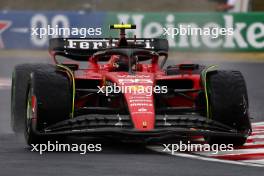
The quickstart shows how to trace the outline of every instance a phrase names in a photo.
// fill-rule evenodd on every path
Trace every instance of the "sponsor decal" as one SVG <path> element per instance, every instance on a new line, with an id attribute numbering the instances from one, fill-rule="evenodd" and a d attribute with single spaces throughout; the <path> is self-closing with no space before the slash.
<path id="1" fill-rule="evenodd" d="M 143 13 L 139 14 L 127 13 L 114 14 L 113 18 L 120 22 L 129 23 L 134 23 L 138 28 L 134 30 L 129 30 L 128 35 L 140 37 L 151 37 L 155 38 L 164 37 L 168 39 L 170 48 L 180 50 L 201 49 L 244 50 L 252 50 L 252 49 L 260 51 L 264 48 L 264 27 L 263 18 L 263 14 L 257 13 L 246 13 L 224 14 L 202 13 L 185 14 L 179 13 L 165 13 L 161 14 L 155 13 L 151 13 L 147 14 Z M 180 27 L 186 29 L 201 29 L 201 33 L 205 33 L 204 29 L 216 29 L 216 31 L 223 32 L 229 35 L 215 35 L 212 33 L 207 33 L 210 35 L 176 35 L 178 36 L 165 35 L 167 29 L 173 29 L 172 33 L 175 33 L 175 29 L 179 29 Z"/>
<path id="2" fill-rule="evenodd" d="M 143 121 L 142 124 L 143 128 L 146 128 L 147 126 L 147 121 Z"/>
<path id="3" fill-rule="evenodd" d="M 117 75 L 118 78 L 150 78 L 150 75 Z"/>
<path id="4" fill-rule="evenodd" d="M 145 100 L 149 99 L 149 101 L 151 97 L 147 96 L 130 96 L 129 99 L 132 100 L 144 100 L 147 99 Z"/>
<path id="5" fill-rule="evenodd" d="M 140 103 L 144 102 L 142 103 L 147 102 L 151 103 L 152 101 L 153 100 L 141 99 L 133 99 L 128 101 L 132 103 L 133 102 L 142 102 Z"/>
<path id="6" fill-rule="evenodd" d="M 146 112 L 147 110 L 148 109 L 141 107 L 143 108 L 139 108 L 138 111 L 139 112 Z"/>
<path id="7" fill-rule="evenodd" d="M 4 32 L 5 31 L 11 26 L 12 22 L 10 21 L 0 20 L 0 48 L 5 48 L 4 42 L 2 38 L 2 36 Z"/>
<path id="8" fill-rule="evenodd" d="M 134 103 L 130 104 L 131 107 L 136 106 L 146 106 L 150 107 L 154 106 L 150 103 Z"/>
<path id="9" fill-rule="evenodd" d="M 131 112 L 131 114 L 155 114 L 153 112 L 149 111 L 144 112 L 140 112 L 136 111 L 138 112 Z"/>
<path id="10" fill-rule="evenodd" d="M 66 11 L 62 12 L 38 11 L 40 12 L 24 11 L 10 11 L 6 12 L 2 11 L 0 14 L 1 23 L 0 24 L 0 34 L 2 41 L 1 47 L 13 49 L 15 48 L 20 49 L 24 48 L 29 49 L 47 49 L 50 37 L 59 37 L 59 35 L 52 36 L 44 35 L 41 37 L 38 35 L 31 35 L 31 28 L 40 29 L 47 29 L 51 28 L 58 29 L 94 29 L 102 27 L 102 33 L 101 38 L 105 38 L 111 36 L 119 36 L 115 31 L 109 31 L 109 25 L 117 22 L 132 23 L 137 25 L 137 28 L 133 30 L 127 30 L 128 37 L 135 35 L 139 38 L 168 38 L 169 45 L 172 50 L 180 50 L 187 51 L 191 50 L 242 51 L 263 51 L 264 45 L 264 32 L 263 13 L 218 13 L 130 13 L 102 12 L 83 13 L 85 12 L 72 12 Z M 203 35 L 178 35 L 173 38 L 171 35 L 164 35 L 166 28 L 175 31 L 180 27 L 184 28 L 188 27 L 197 29 L 219 29 L 219 32 L 225 32 L 224 29 L 233 29 L 232 35 L 220 35 L 215 38 L 213 32 L 211 36 Z M 109 45 L 109 41 L 78 41 L 72 40 L 66 46 L 74 48 L 94 49 Z M 146 48 L 150 48 L 155 47 L 150 39 L 144 41 Z M 79 31 L 80 37 L 84 37 L 82 32 L 86 30 Z M 65 38 L 74 37 L 70 34 L 65 35 Z M 9 28 L 12 21 L 12 28 Z M 200 32 L 206 32 L 203 30 Z M 141 43 L 140 39 L 138 42 Z M 16 42 L 18 40 L 21 42 Z"/>
<path id="11" fill-rule="evenodd" d="M 65 40 L 67 43 L 65 47 L 65 48 L 72 49 L 102 49 L 110 47 L 115 47 L 118 42 L 118 39 L 113 39 L 112 38 L 111 43 L 109 39 L 65 39 Z M 142 40 L 138 39 L 140 40 L 136 40 L 136 44 L 142 45 L 143 48 L 150 49 L 154 48 L 155 47 L 151 46 L 152 44 L 150 39 L 146 39 Z M 134 42 L 134 40 L 129 40 L 129 39 L 126 41 L 130 42 Z"/>
<path id="12" fill-rule="evenodd" d="M 148 83 L 152 84 L 154 82 L 150 79 L 140 79 L 137 78 L 133 79 L 118 79 L 118 80 L 120 84 L 131 83 Z"/>

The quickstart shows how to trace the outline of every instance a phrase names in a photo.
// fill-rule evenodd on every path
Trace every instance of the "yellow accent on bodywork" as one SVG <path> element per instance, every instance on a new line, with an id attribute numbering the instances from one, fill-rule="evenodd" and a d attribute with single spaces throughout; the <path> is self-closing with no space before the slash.
<path id="1" fill-rule="evenodd" d="M 74 74 L 71 69 L 70 69 L 66 66 L 58 64 L 56 66 L 60 67 L 60 68 L 64 69 L 69 73 L 70 77 L 70 78 L 72 81 L 72 90 L 73 88 L 72 97 L 72 108 L 71 113 L 70 115 L 72 119 L 74 116 L 75 100 L 75 94 L 76 90 L 75 85 L 75 81 Z"/>
<path id="2" fill-rule="evenodd" d="M 219 66 L 215 65 L 211 65 L 213 66 L 210 66 L 206 68 L 202 71 L 202 79 L 204 86 L 205 95 L 206 103 L 206 112 L 207 110 L 206 114 L 207 118 L 211 118 L 210 115 L 209 99 L 208 96 L 207 80 L 207 73 L 213 69 Z"/>
<path id="3" fill-rule="evenodd" d="M 113 25 L 114 29 L 131 29 L 132 27 L 132 25 L 130 24 L 115 24 Z"/>

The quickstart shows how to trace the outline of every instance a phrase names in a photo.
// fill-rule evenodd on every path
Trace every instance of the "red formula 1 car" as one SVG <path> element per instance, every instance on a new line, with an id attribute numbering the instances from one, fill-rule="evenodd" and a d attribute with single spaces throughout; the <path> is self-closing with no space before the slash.
<path id="1" fill-rule="evenodd" d="M 125 38 L 125 29 L 134 29 L 135 25 L 124 24 L 120 25 L 111 25 L 111 28 L 120 30 L 120 38 L 99 38 L 88 39 L 62 38 L 50 39 L 49 51 L 56 64 L 28 64 L 18 65 L 13 72 L 12 83 L 12 125 L 15 132 L 24 129 L 27 144 L 37 143 L 47 137 L 54 135 L 76 135 L 109 137 L 142 141 L 154 139 L 173 138 L 178 136 L 182 137 L 194 135 L 203 135 L 208 143 L 231 143 L 237 145 L 243 145 L 251 131 L 251 127 L 248 112 L 248 99 L 246 87 L 243 77 L 239 71 L 217 70 L 214 66 L 208 67 L 196 64 L 185 64 L 173 65 L 163 68 L 168 56 L 168 43 L 167 39 L 131 38 Z"/>

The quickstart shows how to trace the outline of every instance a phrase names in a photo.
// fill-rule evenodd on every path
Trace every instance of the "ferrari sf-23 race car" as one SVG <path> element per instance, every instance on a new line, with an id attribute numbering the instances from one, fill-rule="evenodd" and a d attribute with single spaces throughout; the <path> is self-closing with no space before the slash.
<path id="1" fill-rule="evenodd" d="M 110 25 L 110 29 L 120 29 L 120 38 L 54 38 L 49 41 L 49 52 L 55 64 L 24 64 L 16 66 L 13 72 L 12 79 L 11 123 L 14 131 L 19 132 L 24 129 L 26 141 L 29 145 L 40 142 L 52 136 L 66 136 L 77 135 L 93 137 L 107 137 L 120 139 L 146 141 L 153 139 L 161 139 L 202 135 L 209 144 L 216 144 L 229 143 L 239 146 L 244 144 L 251 131 L 251 127 L 248 110 L 248 98 L 246 86 L 243 76 L 239 71 L 221 70 L 214 66 L 207 66 L 196 64 L 186 64 L 170 65 L 163 69 L 168 56 L 168 39 L 152 38 L 126 38 L 125 29 L 135 29 L 136 25 L 124 24 Z M 116 86 L 123 91 L 112 91 Z M 129 91 L 123 88 L 130 87 Z"/>

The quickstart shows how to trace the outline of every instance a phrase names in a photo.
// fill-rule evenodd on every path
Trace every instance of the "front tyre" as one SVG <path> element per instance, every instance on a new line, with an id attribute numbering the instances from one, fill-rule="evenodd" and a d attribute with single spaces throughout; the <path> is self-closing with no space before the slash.
<path id="1" fill-rule="evenodd" d="M 40 143 L 46 141 L 47 138 L 43 138 L 45 137 L 39 134 L 45 133 L 45 128 L 51 125 L 69 118 L 72 108 L 72 87 L 70 83 L 70 78 L 61 70 L 60 70 L 55 66 L 50 66 L 50 68 L 39 70 L 32 72 L 30 80 L 28 84 L 27 109 L 26 117 L 25 138 L 29 145 L 36 143 Z"/>
<path id="2" fill-rule="evenodd" d="M 215 71 L 208 74 L 207 81 L 207 87 L 210 105 L 210 117 L 214 120 L 231 127 L 239 133 L 244 134 L 244 137 L 228 137 L 220 136 L 222 137 L 215 136 L 211 136 L 206 139 L 209 144 L 232 144 L 235 146 L 242 146 L 246 141 L 247 137 L 251 130 L 251 126 L 248 111 L 248 97 L 247 93 L 246 84 L 241 72 L 237 71 L 227 71 L 221 70 L 219 71 Z"/>
<path id="3" fill-rule="evenodd" d="M 18 134 L 22 132 L 24 132 L 23 131 L 25 127 L 24 125 L 26 110 L 25 102 L 27 101 L 27 91 L 28 85 L 30 78 L 30 74 L 35 71 L 40 70 L 46 70 L 52 67 L 52 65 L 48 64 L 43 64 L 38 63 L 34 64 L 25 64 L 17 65 L 14 69 L 12 76 L 11 98 L 11 126 L 14 132 Z"/>

